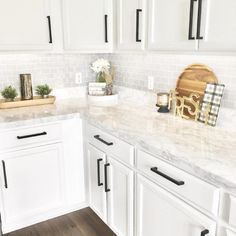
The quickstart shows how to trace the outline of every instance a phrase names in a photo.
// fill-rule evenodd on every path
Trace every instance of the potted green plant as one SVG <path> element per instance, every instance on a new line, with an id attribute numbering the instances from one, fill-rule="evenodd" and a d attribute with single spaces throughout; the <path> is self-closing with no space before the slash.
<path id="1" fill-rule="evenodd" d="M 52 92 L 52 89 L 46 84 L 44 85 L 38 85 L 36 88 L 36 94 L 42 97 L 43 98 L 48 98 L 50 93 Z"/>
<path id="2" fill-rule="evenodd" d="M 5 97 L 5 101 L 7 102 L 14 101 L 14 100 L 18 95 L 18 94 L 15 88 L 11 86 L 7 86 L 9 87 L 5 87 L 4 90 L 1 91 L 1 94 L 4 99 Z"/>

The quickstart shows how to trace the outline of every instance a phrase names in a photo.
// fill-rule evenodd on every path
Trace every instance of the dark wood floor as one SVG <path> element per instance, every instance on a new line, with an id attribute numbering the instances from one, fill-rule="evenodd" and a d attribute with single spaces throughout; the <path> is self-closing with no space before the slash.
<path id="1" fill-rule="evenodd" d="M 86 208 L 79 211 L 50 220 L 28 227 L 11 233 L 6 234 L 3 236 L 116 236 L 90 208 Z"/>

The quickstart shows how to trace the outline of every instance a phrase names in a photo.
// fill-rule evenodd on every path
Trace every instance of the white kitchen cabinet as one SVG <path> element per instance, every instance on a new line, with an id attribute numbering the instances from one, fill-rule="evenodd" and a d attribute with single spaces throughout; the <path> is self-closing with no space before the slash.
<path id="1" fill-rule="evenodd" d="M 236 236 L 236 231 L 234 232 L 230 230 L 223 227 L 221 227 L 218 231 L 218 232 L 217 236 Z"/>
<path id="2" fill-rule="evenodd" d="M 129 169 L 129 168 L 118 162 L 112 158 L 108 157 L 107 163 L 108 163 L 108 188 L 111 190 L 107 193 L 108 199 L 108 224 L 118 236 L 129 236 L 133 235 L 133 206 L 134 200 L 133 196 L 134 192 L 133 177 L 133 171 Z"/>
<path id="3" fill-rule="evenodd" d="M 199 42 L 199 49 L 203 51 L 236 51 L 236 16 L 235 12 L 236 8 L 236 0 L 197 0 L 200 2 L 202 1 L 202 9 L 200 9 L 202 14 L 201 21 L 200 36 L 203 37 Z"/>
<path id="4" fill-rule="evenodd" d="M 113 39 L 113 25 L 112 4 L 112 0 L 85 0 L 63 0 L 63 6 L 64 41 L 64 46 L 66 50 L 94 51 L 108 51 L 112 49 Z"/>
<path id="5" fill-rule="evenodd" d="M 149 0 L 148 3 L 148 50 L 174 50 L 189 51 L 193 51 L 197 49 L 197 41 L 190 37 L 195 30 L 196 26 L 196 7 L 196 3 L 194 0 L 191 8 L 189 0 L 174 0 L 176 1 L 168 0 Z M 190 15 L 190 8 L 193 10 L 192 18 Z M 192 24 L 191 24 L 190 19 L 192 19 Z M 192 30 L 190 26 L 191 26 L 192 25 Z"/>
<path id="6" fill-rule="evenodd" d="M 88 149 L 89 181 L 89 198 L 90 206 L 96 213 L 104 222 L 107 222 L 107 196 L 105 191 L 104 174 L 104 165 L 106 161 L 106 157 L 105 153 L 102 152 L 96 148 L 91 145 L 89 145 Z"/>
<path id="7" fill-rule="evenodd" d="M 148 180 L 142 176 L 138 176 L 137 185 L 137 201 L 136 205 L 137 223 L 137 235 L 140 236 L 162 235 L 165 236 L 198 236 L 202 235 L 215 236 L 216 230 L 216 223 L 208 218 L 206 216 L 195 210 L 182 201 L 176 198 L 171 194 L 161 188 L 157 185 Z"/>
<path id="8" fill-rule="evenodd" d="M 33 222 L 38 220 L 40 214 L 61 208 L 64 202 L 64 191 L 63 152 L 61 143 L 57 143 L 40 147 L 32 148 L 20 151 L 6 153 L 2 155 L 1 190 L 1 206 L 2 210 L 1 215 L 3 224 L 3 231 L 11 231 L 11 227 L 13 229 L 19 228 L 26 222 Z M 6 225 L 8 229 L 4 228 Z"/>
<path id="9" fill-rule="evenodd" d="M 14 0 L 0 0 L 0 50 L 47 50 L 52 48 L 53 37 L 52 26 L 53 22 L 50 16 L 50 0 L 20 0 L 22 1 Z"/>
<path id="10" fill-rule="evenodd" d="M 142 0 L 118 0 L 116 9 L 117 9 L 117 46 L 118 50 L 140 50 L 144 49 L 145 37 L 145 8 L 144 1 Z"/>

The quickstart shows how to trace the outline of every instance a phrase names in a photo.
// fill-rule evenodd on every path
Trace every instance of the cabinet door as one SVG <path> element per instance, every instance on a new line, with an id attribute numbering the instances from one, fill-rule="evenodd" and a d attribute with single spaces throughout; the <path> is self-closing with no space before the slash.
<path id="1" fill-rule="evenodd" d="M 50 40 L 50 33 L 49 20 L 52 25 L 51 19 L 49 13 L 49 0 L 9 0 L 0 0 L 0 50 L 37 50 L 50 49 L 52 44 Z"/>
<path id="2" fill-rule="evenodd" d="M 112 0 L 85 0 L 63 0 L 64 39 L 65 47 L 66 50 L 106 50 L 111 49 L 112 41 L 112 21 L 113 23 L 112 14 Z"/>
<path id="3" fill-rule="evenodd" d="M 164 235 L 167 236 L 198 236 L 205 235 L 214 236 L 216 229 L 216 224 L 205 216 L 190 207 L 182 201 L 178 199 L 171 194 L 159 187 L 155 184 L 141 176 L 138 176 L 137 185 L 137 201 L 136 205 L 137 217 L 137 235 L 140 236 Z M 208 231 L 205 230 L 209 230 L 208 234 L 200 234 Z"/>
<path id="4" fill-rule="evenodd" d="M 88 149 L 89 167 L 89 196 L 90 206 L 105 223 L 107 222 L 107 205 L 106 201 L 107 201 L 106 197 L 104 178 L 104 166 L 106 159 L 106 155 L 91 145 L 90 144 Z"/>
<path id="5" fill-rule="evenodd" d="M 133 171 L 113 159 L 109 157 L 107 162 L 109 163 L 108 170 L 108 188 L 111 190 L 107 193 L 108 199 L 108 224 L 114 231 L 117 235 L 122 236 L 129 236 L 133 235 L 133 194 L 134 190 L 133 181 Z"/>
<path id="6" fill-rule="evenodd" d="M 236 8 L 236 0 L 202 0 L 202 13 L 201 32 L 201 36 L 204 38 L 200 42 L 199 46 L 200 50 L 209 51 L 229 51 L 236 50 L 236 16 L 235 12 Z"/>
<path id="7" fill-rule="evenodd" d="M 148 24 L 148 49 L 153 50 L 177 50 L 192 51 L 197 49 L 197 41 L 193 39 L 189 41 L 189 34 L 190 18 L 193 20 L 192 25 L 191 34 L 195 35 L 194 34 L 196 27 L 195 25 L 196 21 L 195 19 L 196 17 L 197 6 L 195 0 L 193 7 L 193 15 L 191 18 L 190 15 L 190 0 L 148 0 L 148 17 L 149 15 Z"/>
<path id="8" fill-rule="evenodd" d="M 142 50 L 144 47 L 144 25 L 145 19 L 144 10 L 145 10 L 143 1 L 141 0 L 118 0 L 117 3 L 117 45 L 118 49 L 123 50 Z"/>
<path id="9" fill-rule="evenodd" d="M 3 169 L 1 176 L 2 182 L 2 205 L 3 207 L 2 212 L 3 228 L 8 228 L 21 227 L 28 223 L 37 222 L 38 219 L 42 220 L 39 215 L 49 212 L 49 211 L 58 209 L 63 206 L 64 198 L 63 156 L 61 144 L 53 144 L 42 147 L 5 154 L 1 164 Z"/>

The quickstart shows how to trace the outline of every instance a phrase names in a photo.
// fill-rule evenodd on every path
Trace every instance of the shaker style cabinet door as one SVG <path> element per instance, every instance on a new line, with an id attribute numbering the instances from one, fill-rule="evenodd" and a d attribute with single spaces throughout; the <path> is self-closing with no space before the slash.
<path id="1" fill-rule="evenodd" d="M 107 221 L 107 199 L 105 189 L 104 167 L 105 161 L 106 161 L 106 157 L 105 153 L 102 152 L 91 145 L 90 144 L 88 148 L 89 174 L 89 198 L 90 206 L 102 220 L 106 223 Z"/>
<path id="2" fill-rule="evenodd" d="M 201 38 L 199 45 L 199 49 L 203 51 L 236 51 L 236 2 L 235 0 L 198 0 L 201 6 L 199 10 L 199 14 L 201 15 L 200 30 L 199 29 Z"/>
<path id="3" fill-rule="evenodd" d="M 171 50 L 192 51 L 197 50 L 197 41 L 194 36 L 196 31 L 196 25 L 197 5 L 196 1 L 184 0 L 149 0 L 148 3 L 148 49 L 153 50 Z"/>
<path id="4" fill-rule="evenodd" d="M 112 34 L 113 25 L 112 4 L 112 0 L 63 0 L 63 13 L 64 35 L 64 46 L 66 50 L 96 51 L 104 51 L 112 49 Z"/>
<path id="5" fill-rule="evenodd" d="M 1 215 L 3 227 L 3 232 L 7 232 L 21 228 L 31 224 L 37 223 L 45 217 L 44 214 L 48 214 L 52 210 L 60 209 L 63 205 L 64 201 L 64 187 L 63 156 L 62 145 L 59 143 L 31 149 L 4 154 L 4 160 L 1 160 L 1 181 L 2 185 L 1 189 L 2 199 L 1 205 L 4 207 L 1 210 Z"/>
<path id="6" fill-rule="evenodd" d="M 129 168 L 109 157 L 108 158 L 107 175 L 108 181 L 107 186 L 109 190 L 107 193 L 108 199 L 108 224 L 118 236 L 133 236 L 133 194 L 134 190 L 133 181 L 133 171 L 129 169 Z"/>
<path id="7" fill-rule="evenodd" d="M 145 27 L 144 28 L 145 19 L 145 15 L 144 11 L 145 11 L 144 1 L 142 0 L 118 0 L 116 1 L 117 7 L 116 5 L 117 13 L 117 46 L 118 50 L 140 50 L 144 49 Z"/>
<path id="8" fill-rule="evenodd" d="M 52 21 L 49 10 L 50 6 L 50 0 L 9 0 L 0 0 L 0 50 L 47 50 L 52 48 L 53 38 L 52 25 Z"/>
<path id="9" fill-rule="evenodd" d="M 137 236 L 149 236 L 153 235 L 168 236 L 211 236 L 215 236 L 216 230 L 216 223 L 215 223 L 199 212 L 195 210 L 182 201 L 178 199 L 171 194 L 161 188 L 157 185 L 148 180 L 144 177 L 138 176 L 137 185 L 137 200 L 136 204 L 137 218 Z"/>

